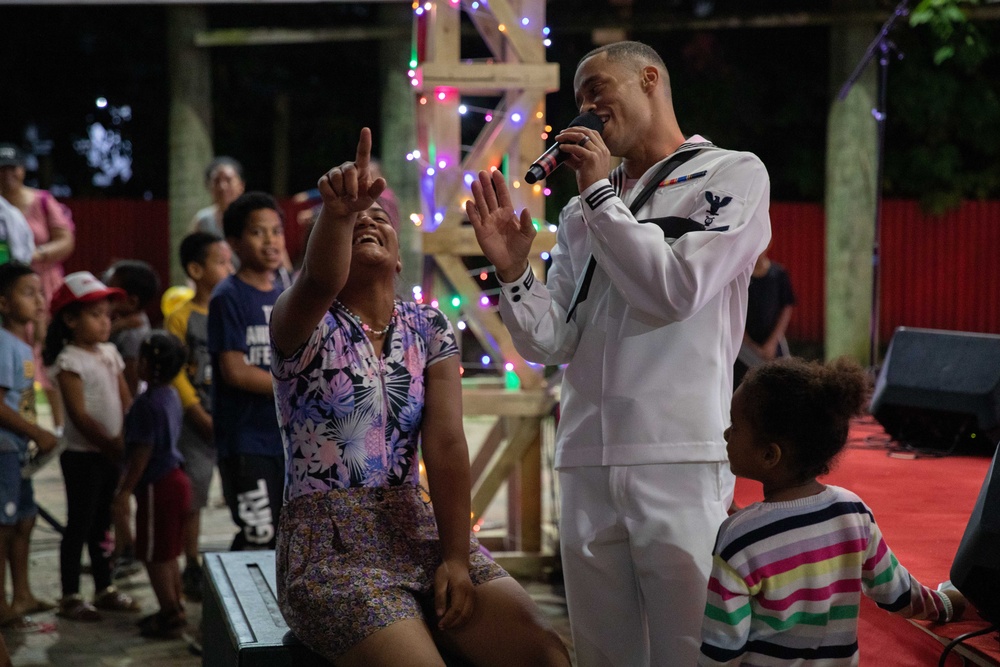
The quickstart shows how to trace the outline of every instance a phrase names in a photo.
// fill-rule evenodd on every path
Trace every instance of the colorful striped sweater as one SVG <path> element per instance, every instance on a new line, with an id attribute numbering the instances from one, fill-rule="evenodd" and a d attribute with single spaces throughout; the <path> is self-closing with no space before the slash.
<path id="1" fill-rule="evenodd" d="M 829 485 L 822 493 L 795 501 L 755 503 L 733 514 L 721 525 L 715 546 L 704 621 L 699 665 L 835 667 L 858 664 L 857 626 L 861 592 L 889 611 L 910 618 L 944 619 L 945 611 L 942 594 L 921 585 L 901 566 L 885 542 L 870 509 L 853 492 Z"/>

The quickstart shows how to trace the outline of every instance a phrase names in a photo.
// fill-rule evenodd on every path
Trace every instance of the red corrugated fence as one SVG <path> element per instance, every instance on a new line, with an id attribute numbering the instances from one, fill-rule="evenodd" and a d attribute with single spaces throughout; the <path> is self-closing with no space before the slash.
<path id="1" fill-rule="evenodd" d="M 915 201 L 887 201 L 883 203 L 880 338 L 886 344 L 897 326 L 925 327 L 1000 334 L 1000 201 L 970 202 L 942 217 L 925 215 Z M 173 257 L 169 256 L 168 210 L 166 201 L 100 200 L 66 200 L 77 226 L 77 249 L 66 265 L 67 271 L 85 269 L 99 273 L 118 258 L 136 258 L 148 261 L 166 282 Z M 789 328 L 789 339 L 817 344 L 824 338 L 824 213 L 821 203 L 775 203 L 771 205 L 773 239 L 770 256 L 787 267 L 799 302 Z M 284 201 L 287 245 L 292 258 L 299 252 L 301 232 L 295 217 L 301 206 Z"/>

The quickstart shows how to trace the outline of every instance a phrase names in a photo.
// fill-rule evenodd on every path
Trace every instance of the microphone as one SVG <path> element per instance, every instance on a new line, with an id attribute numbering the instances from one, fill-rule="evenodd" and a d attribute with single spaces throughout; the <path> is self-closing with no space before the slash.
<path id="1" fill-rule="evenodd" d="M 561 143 L 555 143 L 547 150 L 531 165 L 524 178 L 529 185 L 549 176 L 569 155 L 561 150 Z M 604 122 L 595 114 L 589 111 L 578 116 L 570 122 L 569 127 L 580 126 L 595 130 L 599 133 L 603 130 Z"/>

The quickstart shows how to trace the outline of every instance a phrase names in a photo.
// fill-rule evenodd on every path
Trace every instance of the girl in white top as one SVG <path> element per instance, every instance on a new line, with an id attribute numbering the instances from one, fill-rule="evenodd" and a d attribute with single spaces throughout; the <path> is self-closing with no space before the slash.
<path id="1" fill-rule="evenodd" d="M 111 524 L 111 504 L 120 473 L 119 463 L 123 450 L 122 428 L 125 411 L 131 403 L 131 396 L 123 375 L 124 363 L 114 345 L 107 342 L 110 334 L 110 300 L 124 298 L 123 290 L 107 287 L 88 272 L 77 272 L 67 276 L 51 301 L 52 319 L 47 332 L 42 358 L 62 394 L 68 418 L 65 429 L 66 450 L 60 457 L 67 497 L 67 520 L 60 549 L 60 570 L 63 596 L 58 613 L 61 617 L 79 621 L 100 621 L 99 609 L 118 611 L 139 611 L 136 601 L 112 587 L 110 563 L 102 545 Z M 88 548 L 96 592 L 93 605 L 80 595 L 81 554 L 84 543 Z"/>

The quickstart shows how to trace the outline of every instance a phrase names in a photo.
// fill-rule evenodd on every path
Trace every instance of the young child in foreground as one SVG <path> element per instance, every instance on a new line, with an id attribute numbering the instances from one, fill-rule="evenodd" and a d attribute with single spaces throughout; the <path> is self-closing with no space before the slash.
<path id="1" fill-rule="evenodd" d="M 920 584 L 900 565 L 884 540 L 871 511 L 859 497 L 846 489 L 822 484 L 816 477 L 825 474 L 846 443 L 849 419 L 863 409 L 868 391 L 867 377 L 856 363 L 841 359 L 826 366 L 788 358 L 751 369 L 732 398 L 730 427 L 725 433 L 730 464 L 734 475 L 763 482 L 764 500 L 735 512 L 721 525 L 714 550 L 699 665 L 858 665 L 857 629 L 861 592 L 884 609 L 905 617 L 948 622 L 962 615 L 966 599 L 956 590 L 936 591 Z"/>
<path id="2" fill-rule="evenodd" d="M 56 448 L 57 440 L 54 434 L 38 426 L 35 399 L 35 370 L 30 326 L 44 315 L 45 304 L 40 277 L 27 265 L 15 262 L 0 265 L 0 314 L 3 324 L 0 334 L 0 478 L 0 615 L 0 627 L 25 630 L 36 629 L 28 614 L 47 611 L 55 607 L 53 603 L 36 598 L 32 592 L 28 576 L 30 538 L 38 512 L 31 478 L 22 475 L 22 465 L 29 457 L 29 441 L 34 440 L 39 454 L 47 454 Z M 13 596 L 9 606 L 6 600 L 5 573 L 9 563 Z"/>
<path id="3" fill-rule="evenodd" d="M 183 459 L 177 447 L 183 416 L 181 402 L 171 383 L 180 370 L 185 358 L 184 346 L 174 335 L 162 330 L 154 330 L 142 341 L 139 352 L 139 377 L 147 383 L 147 388 L 137 398 L 126 416 L 124 433 L 125 451 L 125 469 L 115 495 L 116 505 L 127 507 L 132 492 L 137 498 L 136 527 L 136 554 L 145 566 L 160 609 L 139 622 L 142 636 L 153 638 L 178 638 L 186 624 L 181 598 L 181 577 L 178 560 L 184 546 L 185 528 L 191 500 L 191 485 L 182 467 Z"/>

